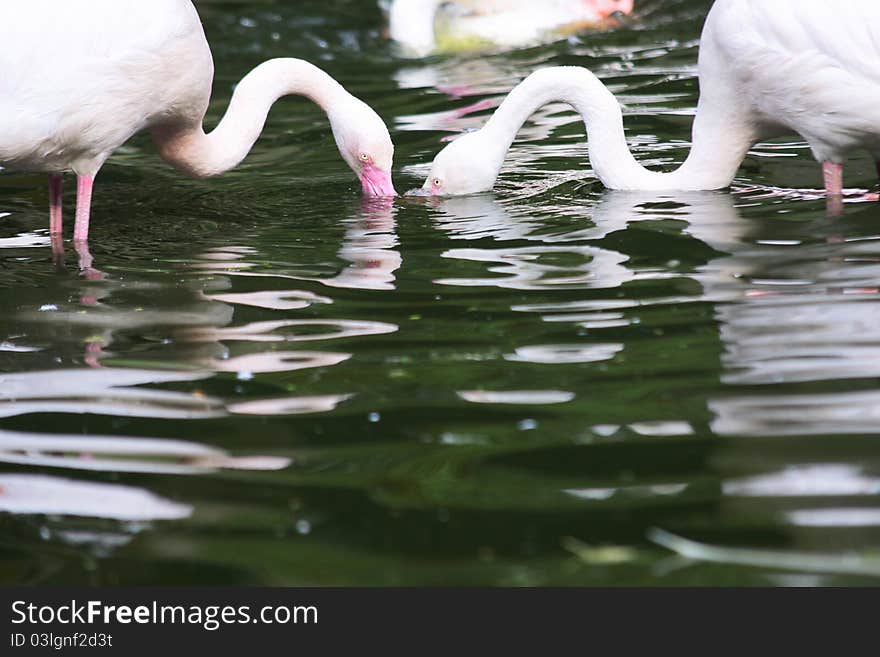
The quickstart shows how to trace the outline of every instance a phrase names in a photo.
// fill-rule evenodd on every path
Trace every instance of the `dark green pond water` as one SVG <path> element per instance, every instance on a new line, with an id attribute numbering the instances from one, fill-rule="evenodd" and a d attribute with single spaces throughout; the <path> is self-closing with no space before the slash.
<path id="1" fill-rule="evenodd" d="M 757 146 L 730 193 L 667 195 L 606 193 L 589 169 L 581 121 L 561 106 L 546 108 L 523 130 L 494 194 L 448 200 L 366 203 L 335 149 L 324 116 L 304 100 L 278 103 L 254 152 L 238 170 L 212 182 L 185 181 L 159 160 L 147 138 L 137 138 L 109 161 L 96 188 L 91 247 L 94 269 L 81 275 L 70 243 L 65 266 L 55 266 L 49 245 L 45 177 L 0 175 L 0 581 L 7 584 L 568 585 L 835 585 L 879 582 L 880 559 L 880 207 L 852 201 L 838 219 L 827 215 L 817 168 L 804 144 L 794 140 Z M 641 12 L 620 30 L 505 54 L 406 60 L 382 39 L 382 16 L 372 1 L 199 3 L 219 71 L 210 121 L 220 117 L 236 80 L 265 57 L 296 56 L 317 62 L 379 111 L 397 143 L 395 175 L 399 191 L 418 186 L 443 137 L 486 120 L 457 110 L 500 95 L 540 64 L 581 64 L 597 72 L 622 99 L 631 145 L 644 162 L 666 168 L 684 159 L 695 100 L 697 40 L 708 1 L 643 0 Z M 873 163 L 858 158 L 847 167 L 847 187 L 869 189 L 874 183 Z"/>

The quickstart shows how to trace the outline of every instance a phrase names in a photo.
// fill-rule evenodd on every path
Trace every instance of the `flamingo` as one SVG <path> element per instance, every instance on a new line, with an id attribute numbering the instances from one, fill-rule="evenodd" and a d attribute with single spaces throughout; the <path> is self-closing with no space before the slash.
<path id="1" fill-rule="evenodd" d="M 829 201 L 842 198 L 843 159 L 854 150 L 866 150 L 880 163 L 880 4 L 875 0 L 849 0 L 844 3 L 829 3 L 823 0 L 717 0 L 710 10 L 701 37 L 698 67 L 701 93 L 694 122 L 691 152 L 679 169 L 665 174 L 643 168 L 627 149 L 621 109 L 613 95 L 595 75 L 581 67 L 551 67 L 538 70 L 517 85 L 482 129 L 459 137 L 437 154 L 420 194 L 451 195 L 485 192 L 493 188 L 505 156 L 521 126 L 536 109 L 556 100 L 569 104 L 582 115 L 589 138 L 589 158 L 597 176 L 608 189 L 687 191 L 723 189 L 731 184 L 743 159 L 756 142 L 794 132 L 807 140 L 817 161 L 821 162 Z"/>
<path id="2" fill-rule="evenodd" d="M 580 29 L 605 25 L 613 14 L 629 14 L 633 8 L 633 0 L 505 0 L 393 0 L 389 9 L 390 38 L 414 56 L 425 56 L 439 49 L 435 28 L 439 34 L 441 43 L 448 42 L 460 48 L 470 45 L 490 45 L 506 48 L 528 45 L 556 38 Z"/>
<path id="3" fill-rule="evenodd" d="M 210 100 L 213 74 L 213 59 L 198 15 L 190 0 L 33 0 L 0 3 L 0 164 L 7 169 L 49 173 L 51 235 L 62 233 L 62 173 L 71 171 L 77 175 L 77 202 L 74 241 L 87 241 L 94 178 L 110 155 L 136 133 L 148 129 L 162 158 L 188 176 L 203 178 L 226 172 L 244 159 L 261 133 L 270 107 L 280 97 L 294 93 L 309 98 L 326 112 L 341 156 L 360 179 L 366 196 L 395 196 L 390 174 L 394 149 L 386 125 L 368 105 L 351 95 L 327 73 L 306 61 L 289 58 L 272 59 L 259 65 L 239 82 L 225 115 L 215 129 L 207 134 L 201 126 Z"/>

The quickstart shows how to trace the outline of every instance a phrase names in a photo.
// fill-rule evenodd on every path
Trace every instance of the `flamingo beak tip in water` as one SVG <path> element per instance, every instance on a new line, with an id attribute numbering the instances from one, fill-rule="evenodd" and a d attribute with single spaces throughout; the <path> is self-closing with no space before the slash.
<path id="1" fill-rule="evenodd" d="M 396 197 L 397 193 L 393 185 L 390 171 L 386 171 L 371 163 L 363 166 L 361 176 L 362 189 L 365 196 L 370 197 Z"/>

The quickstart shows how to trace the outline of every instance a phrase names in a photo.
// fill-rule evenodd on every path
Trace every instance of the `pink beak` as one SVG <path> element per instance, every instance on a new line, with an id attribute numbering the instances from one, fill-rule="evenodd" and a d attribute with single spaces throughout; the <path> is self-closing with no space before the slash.
<path id="1" fill-rule="evenodd" d="M 361 177 L 362 189 L 365 196 L 372 197 L 391 197 L 398 196 L 394 188 L 390 173 L 382 170 L 371 163 L 363 166 Z"/>

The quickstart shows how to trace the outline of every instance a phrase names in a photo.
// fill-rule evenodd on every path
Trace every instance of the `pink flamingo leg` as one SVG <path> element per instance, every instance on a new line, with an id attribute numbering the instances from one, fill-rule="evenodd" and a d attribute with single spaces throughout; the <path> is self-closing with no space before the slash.
<path id="1" fill-rule="evenodd" d="M 826 210 L 828 215 L 832 217 L 840 217 L 843 213 L 843 200 L 842 196 L 843 190 L 843 165 L 831 162 L 823 162 L 823 175 L 825 188 L 827 196 L 826 203 Z"/>
<path id="2" fill-rule="evenodd" d="M 78 257 L 78 263 L 81 274 L 86 280 L 93 281 L 100 281 L 105 279 L 104 273 L 93 267 L 93 257 L 89 249 L 88 241 L 74 241 L 74 248 Z M 94 304 L 98 301 L 92 297 L 82 297 L 81 300 L 88 304 L 90 299 L 94 299 Z"/>
<path id="3" fill-rule="evenodd" d="M 62 209 L 62 200 L 63 178 L 62 174 L 50 174 L 49 179 L 50 205 L 50 235 L 54 236 L 62 233 L 63 220 Z"/>
<path id="4" fill-rule="evenodd" d="M 827 194 L 838 196 L 842 195 L 843 189 L 843 165 L 831 162 L 823 162 L 823 173 L 825 189 Z"/>
<path id="5" fill-rule="evenodd" d="M 91 201 L 94 178 L 89 176 L 79 176 L 77 182 L 77 203 L 74 233 L 74 241 L 80 242 L 88 240 Z"/>
<path id="6" fill-rule="evenodd" d="M 50 236 L 50 240 L 53 258 L 53 261 L 57 271 L 62 272 L 65 267 L 65 255 L 63 239 L 62 235 L 59 233 L 52 233 Z"/>

